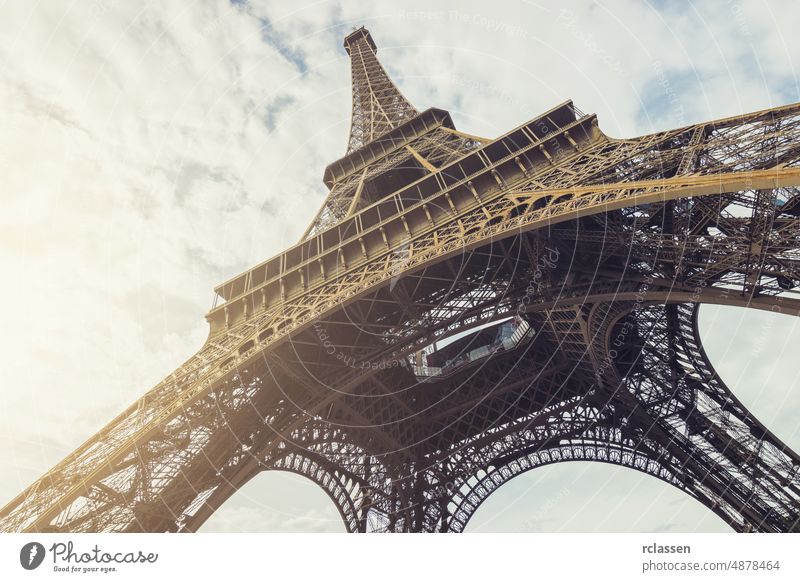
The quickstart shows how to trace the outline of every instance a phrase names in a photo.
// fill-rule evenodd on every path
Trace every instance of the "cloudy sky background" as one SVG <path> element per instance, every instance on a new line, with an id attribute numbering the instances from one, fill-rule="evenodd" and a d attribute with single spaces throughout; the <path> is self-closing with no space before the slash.
<path id="1" fill-rule="evenodd" d="M 0 2 L 0 295 L 0 349 L 3 377 L 0 387 L 0 504 L 5 503 L 193 353 L 205 339 L 213 286 L 297 241 L 325 196 L 322 168 L 345 151 L 350 111 L 349 65 L 340 41 L 354 26 L 367 25 L 379 45 L 379 57 L 407 97 L 420 109 L 435 106 L 449 110 L 459 130 L 493 138 L 569 97 L 584 111 L 598 113 L 602 130 L 615 137 L 631 136 L 800 100 L 798 76 L 800 6 L 796 1 L 643 1 L 540 3 L 524 1 L 466 2 L 411 2 L 249 1 L 8 1 Z M 720 519 L 670 486 L 627 469 L 572 462 L 537 470 L 509 482 L 480 509 L 467 531 L 728 531 Z M 710 356 L 735 393 L 790 446 L 800 450 L 800 384 L 796 370 L 800 330 L 796 318 L 706 306 L 700 323 Z M 256 477 L 207 523 L 205 531 L 344 531 L 331 501 L 310 482 L 281 472 Z"/>

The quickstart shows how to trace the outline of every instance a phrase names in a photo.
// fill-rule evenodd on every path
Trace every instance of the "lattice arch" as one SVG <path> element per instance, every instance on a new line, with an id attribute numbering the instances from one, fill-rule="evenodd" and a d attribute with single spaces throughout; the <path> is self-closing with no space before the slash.
<path id="1" fill-rule="evenodd" d="M 277 460 L 268 470 L 285 471 L 306 477 L 321 487 L 333 502 L 337 509 L 349 534 L 363 530 L 363 520 L 360 515 L 361 511 L 356 505 L 353 493 L 353 480 L 339 472 L 325 467 L 320 463 L 298 453 L 292 453 Z"/>
<path id="2" fill-rule="evenodd" d="M 258 463 L 258 470 L 253 470 L 234 488 L 226 490 L 224 499 L 216 504 L 221 506 L 244 483 L 267 471 L 283 471 L 304 477 L 317 485 L 324 491 L 334 504 L 348 533 L 365 531 L 365 520 L 363 516 L 368 509 L 358 503 L 364 498 L 359 495 L 358 479 L 335 466 L 316 454 L 306 451 L 290 451 L 264 463 Z M 184 518 L 179 531 L 197 531 L 211 514 L 211 512 L 195 512 L 208 500 L 210 491 L 199 494 L 197 500 L 189 510 L 189 514 Z"/>
<path id="3" fill-rule="evenodd" d="M 481 477 L 468 480 L 464 487 L 465 491 L 458 493 L 450 500 L 444 526 L 445 531 L 458 533 L 463 532 L 466 526 L 479 507 L 501 486 L 517 476 L 537 468 L 558 463 L 573 461 L 596 461 L 630 468 L 657 478 L 685 492 L 678 478 L 660 463 L 630 449 L 622 446 L 616 447 L 603 443 L 595 446 L 577 445 L 561 445 L 524 455 L 500 467 L 480 472 Z"/>

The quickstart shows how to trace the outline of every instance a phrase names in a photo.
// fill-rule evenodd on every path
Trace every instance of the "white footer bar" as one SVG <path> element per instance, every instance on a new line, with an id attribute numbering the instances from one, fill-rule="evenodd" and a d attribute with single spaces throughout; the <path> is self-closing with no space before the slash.
<path id="1" fill-rule="evenodd" d="M 717 580 L 800 580 L 800 534 L 481 534 L 441 535 L 253 534 L 78 534 L 72 535 L 0 534 L 0 580 L 154 580 L 218 579 L 222 582 L 259 576 L 259 580 L 318 580 L 328 582 L 372 579 L 382 581 L 431 580 L 444 576 L 472 580 L 491 577 L 501 580 L 529 579 L 572 580 Z"/>

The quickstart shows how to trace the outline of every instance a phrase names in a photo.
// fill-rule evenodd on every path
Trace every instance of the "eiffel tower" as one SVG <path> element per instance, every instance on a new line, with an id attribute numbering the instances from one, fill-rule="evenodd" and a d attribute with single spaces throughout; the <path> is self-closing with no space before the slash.
<path id="1" fill-rule="evenodd" d="M 71 532 L 194 531 L 235 492 L 263 470 L 284 470 L 306 476 L 328 492 L 350 532 L 461 532 L 482 502 L 506 481 L 533 468 L 564 461 L 596 461 L 630 467 L 671 484 L 705 505 L 737 531 L 784 532 L 800 530 L 800 458 L 748 412 L 715 372 L 697 334 L 700 304 L 732 305 L 800 316 L 800 103 L 627 139 L 610 138 L 599 129 L 596 116 L 582 113 L 568 100 L 494 140 L 458 132 L 446 110 L 417 111 L 398 89 L 379 63 L 371 34 L 362 27 L 344 38 L 352 69 L 352 121 L 346 154 L 324 169 L 324 182 L 331 191 L 299 243 L 215 288 L 220 302 L 207 313 L 210 336 L 197 353 L 2 509 L 0 529 L 8 531 Z"/>

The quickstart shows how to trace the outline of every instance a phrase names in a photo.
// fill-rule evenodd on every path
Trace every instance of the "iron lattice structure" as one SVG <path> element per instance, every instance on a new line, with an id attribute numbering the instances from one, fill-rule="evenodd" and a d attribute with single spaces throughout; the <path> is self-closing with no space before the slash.
<path id="1" fill-rule="evenodd" d="M 599 131 L 596 116 L 583 114 L 567 101 L 493 141 L 458 132 L 445 110 L 415 111 L 379 65 L 371 36 L 363 27 L 344 39 L 352 64 L 353 108 L 348 153 L 324 171 L 329 196 L 299 244 L 217 287 L 222 303 L 209 311 L 210 336 L 201 350 L 10 503 L 0 513 L 2 531 L 194 531 L 241 486 L 263 470 L 290 470 L 318 482 L 335 502 L 349 531 L 462 531 L 480 504 L 504 482 L 532 468 L 561 461 L 592 460 L 626 466 L 660 478 L 700 501 L 738 531 L 800 531 L 800 458 L 743 407 L 715 372 L 699 340 L 697 306 L 710 302 L 800 315 L 800 103 L 629 139 L 613 139 Z"/>

